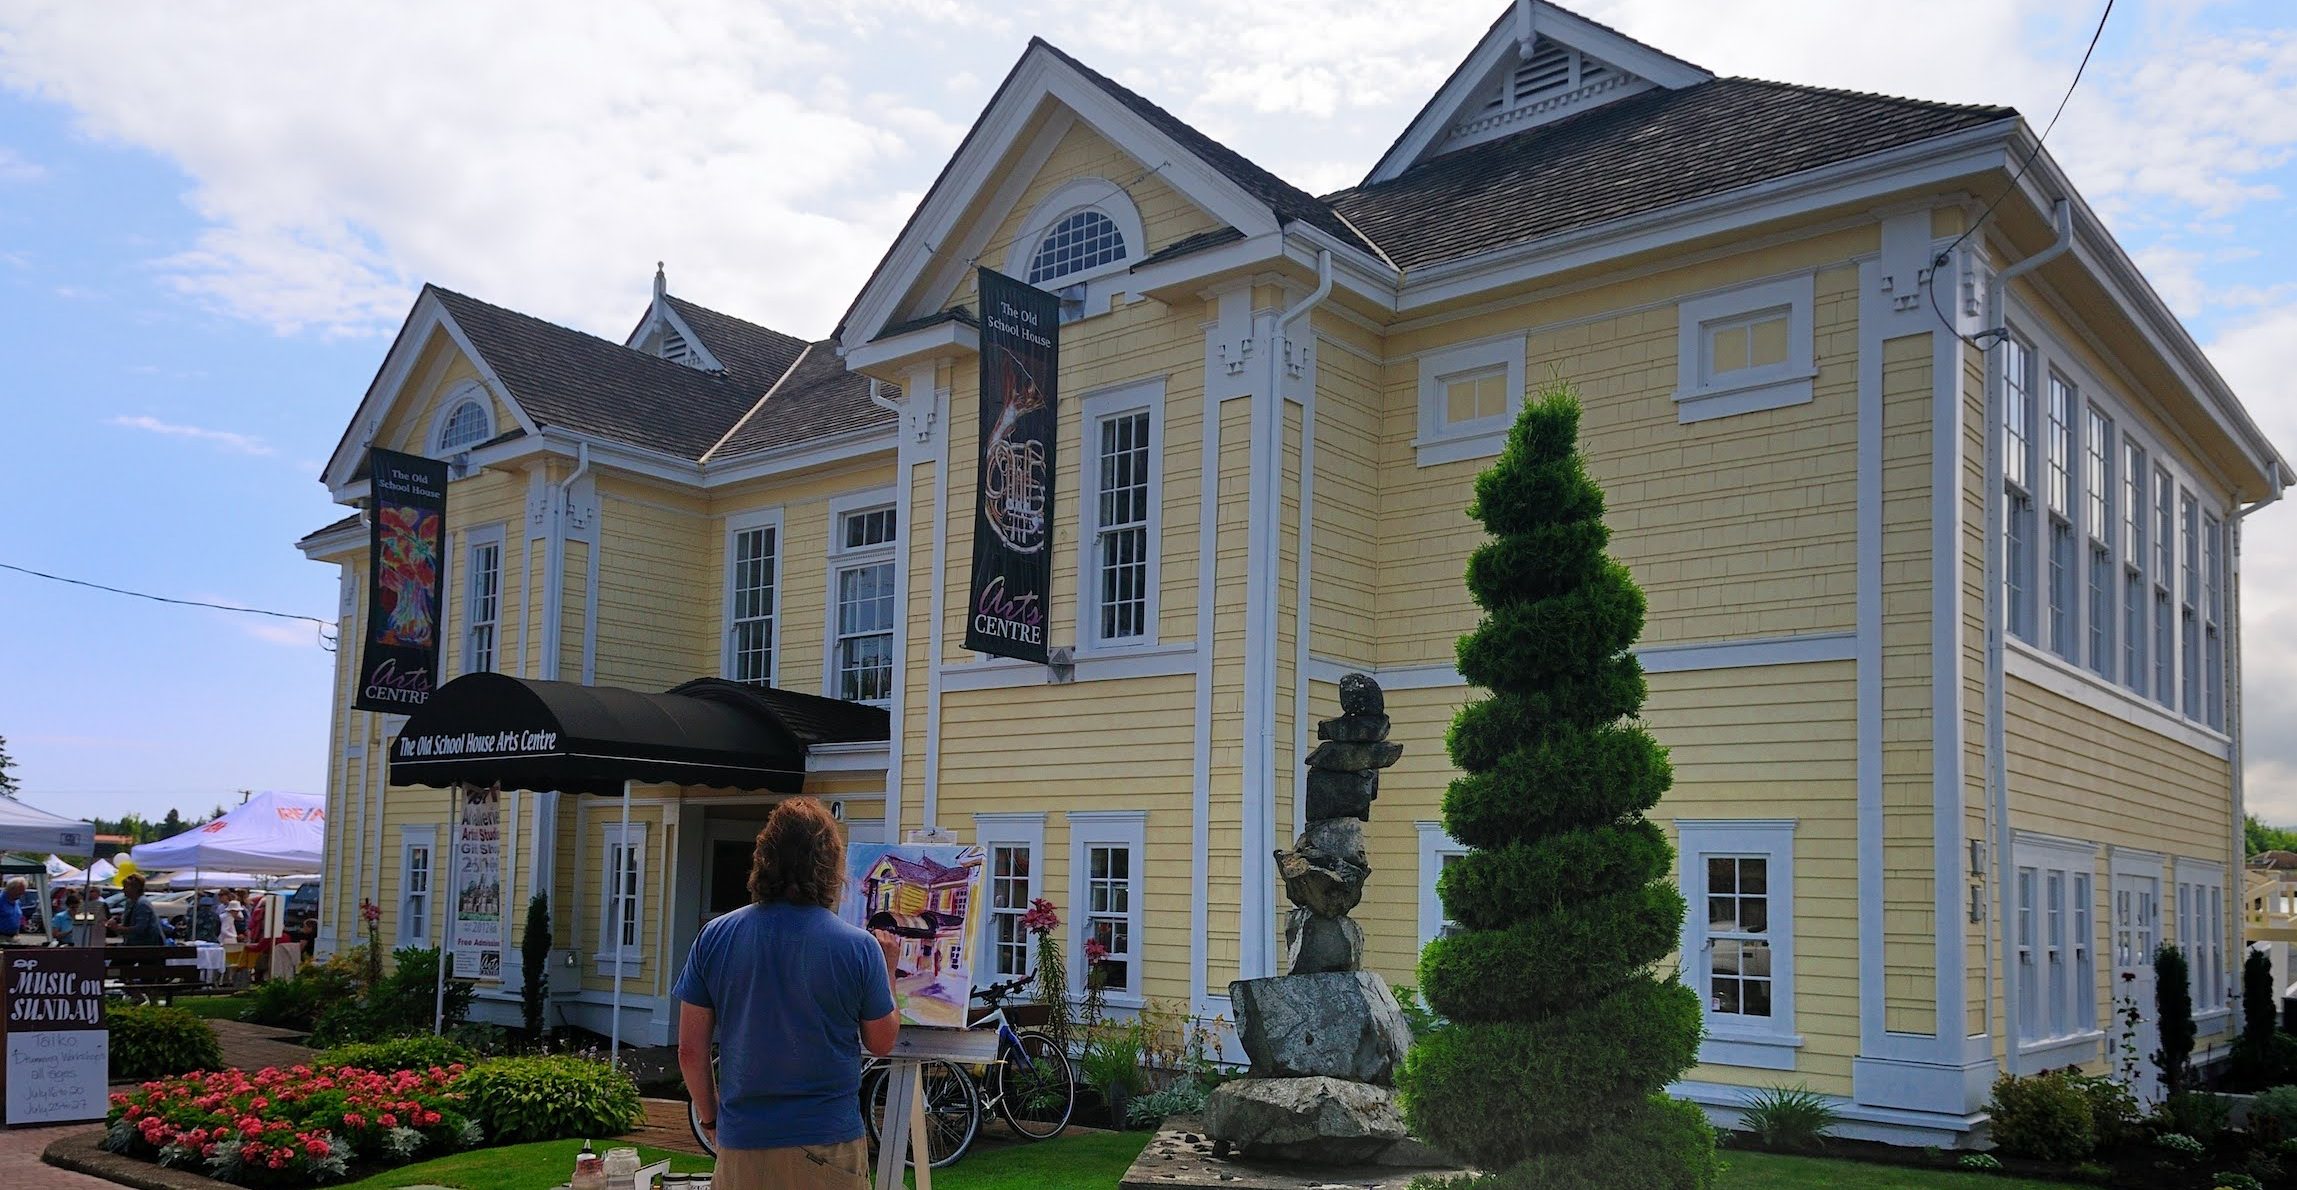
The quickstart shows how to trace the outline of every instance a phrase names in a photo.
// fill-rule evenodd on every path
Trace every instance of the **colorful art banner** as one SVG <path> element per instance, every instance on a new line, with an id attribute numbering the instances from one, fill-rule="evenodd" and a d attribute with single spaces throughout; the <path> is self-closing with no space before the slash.
<path id="1" fill-rule="evenodd" d="M 369 611 L 353 704 L 356 709 L 406 713 L 422 705 L 438 685 L 441 627 L 441 590 L 444 566 L 447 465 L 442 461 L 373 448 L 369 461 L 372 495 L 369 511 L 371 538 Z"/>
<path id="2" fill-rule="evenodd" d="M 859 844 L 848 846 L 848 885 L 840 913 L 850 923 L 896 938 L 899 943 L 892 976 L 897 1009 L 902 1025 L 964 1029 L 976 962 L 972 950 L 971 911 L 981 900 L 984 866 L 984 849 L 975 845 L 906 843 L 897 845 Z"/>
<path id="3" fill-rule="evenodd" d="M 1056 471 L 1059 300 L 1055 295 L 985 268 L 978 270 L 981 306 L 979 465 L 971 578 L 971 609 L 966 622 L 965 646 L 973 651 L 1043 663 L 1048 660 L 1046 635 L 1052 570 L 1051 503 Z"/>
<path id="4" fill-rule="evenodd" d="M 458 978 L 500 980 L 502 955 L 501 790 L 464 787 L 454 845 L 453 880 L 455 915 L 453 935 L 453 974 Z"/>

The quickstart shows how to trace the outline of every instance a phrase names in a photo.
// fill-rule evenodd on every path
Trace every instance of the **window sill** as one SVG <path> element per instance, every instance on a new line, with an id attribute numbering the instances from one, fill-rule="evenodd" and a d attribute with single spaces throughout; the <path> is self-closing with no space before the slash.
<path id="1" fill-rule="evenodd" d="M 1443 464 L 1473 460 L 1497 455 L 1503 449 L 1512 421 L 1504 419 L 1487 427 L 1423 434 L 1411 443 L 1416 453 L 1416 465 L 1423 468 Z"/>
<path id="2" fill-rule="evenodd" d="M 598 974 L 612 975 L 618 962 L 622 973 L 625 977 L 638 975 L 643 959 L 634 957 L 617 959 L 613 954 L 594 955 L 594 966 Z"/>
<path id="3" fill-rule="evenodd" d="M 2221 1026 L 2232 1019 L 2232 1009 L 2228 1006 L 2194 1013 L 2194 1018 L 2198 1034 L 2208 1034 L 2220 1031 L 2212 1025 Z"/>
<path id="4" fill-rule="evenodd" d="M 2138 726 L 2179 741 L 2220 759 L 2230 756 L 2230 736 L 2185 717 L 2175 711 L 2018 636 L 2005 634 L 2005 672 Z"/>
<path id="5" fill-rule="evenodd" d="M 1740 414 L 1781 408 L 1812 402 L 1817 371 L 1812 370 L 1742 384 L 1678 390 L 1674 395 L 1678 408 L 1679 425 Z"/>
<path id="6" fill-rule="evenodd" d="M 2100 1057 L 2104 1033 L 2098 1029 L 2071 1035 L 2021 1043 L 2018 1048 L 2021 1069 L 2028 1071 L 2082 1063 Z"/>
<path id="7" fill-rule="evenodd" d="M 1075 652 L 1073 682 L 1083 682 L 1140 677 L 1159 677 L 1195 673 L 1197 650 L 1194 640 L 1175 644 L 1162 643 L 1122 646 L 1107 646 Z M 1035 662 L 999 658 L 940 666 L 943 691 L 970 691 L 1050 684 L 1049 667 Z"/>
<path id="8" fill-rule="evenodd" d="M 1800 1035 L 1782 1034 L 1718 1033 L 1711 1029 L 1699 1046 L 1698 1059 L 1701 1063 L 1747 1068 L 1791 1071 L 1796 1068 L 1797 1053 L 1804 1043 Z"/>

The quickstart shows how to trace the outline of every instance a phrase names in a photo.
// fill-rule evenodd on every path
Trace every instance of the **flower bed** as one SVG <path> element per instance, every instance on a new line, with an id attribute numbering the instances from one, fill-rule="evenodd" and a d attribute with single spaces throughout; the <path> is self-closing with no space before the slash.
<path id="1" fill-rule="evenodd" d="M 417 1071 L 380 1072 L 345 1066 L 267 1068 L 252 1076 L 236 1069 L 148 1082 L 135 1092 L 113 1095 L 105 1149 L 251 1187 L 304 1186 L 347 1178 L 353 1165 L 388 1166 L 471 1147 L 480 1139 L 478 1127 L 462 1113 L 463 1095 L 452 1086 L 465 1070 L 460 1064 Z"/>

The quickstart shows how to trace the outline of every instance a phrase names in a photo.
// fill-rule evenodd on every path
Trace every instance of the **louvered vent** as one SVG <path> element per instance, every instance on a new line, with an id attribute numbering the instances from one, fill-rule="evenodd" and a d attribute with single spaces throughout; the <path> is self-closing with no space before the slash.
<path id="1" fill-rule="evenodd" d="M 1450 138 L 1454 143 L 1474 141 L 1556 117 L 1557 113 L 1600 96 L 1622 94 L 1645 85 L 1641 80 L 1565 45 L 1543 38 L 1537 41 L 1530 58 L 1497 81 L 1483 103 L 1451 130 Z"/>
<path id="2" fill-rule="evenodd" d="M 661 357 L 672 362 L 690 363 L 692 359 L 692 351 L 687 341 L 675 330 L 665 329 L 661 339 Z"/>

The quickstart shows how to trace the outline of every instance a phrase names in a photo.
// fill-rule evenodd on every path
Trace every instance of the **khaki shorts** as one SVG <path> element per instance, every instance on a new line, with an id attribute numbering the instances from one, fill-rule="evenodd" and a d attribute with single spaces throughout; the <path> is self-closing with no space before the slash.
<path id="1" fill-rule="evenodd" d="M 719 1149 L 712 1190 L 867 1190 L 870 1184 L 866 1140 L 860 1137 L 842 1144 L 823 1146 L 796 1146 L 765 1149 Z"/>

